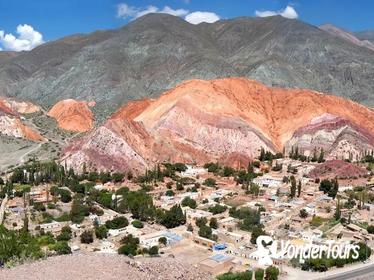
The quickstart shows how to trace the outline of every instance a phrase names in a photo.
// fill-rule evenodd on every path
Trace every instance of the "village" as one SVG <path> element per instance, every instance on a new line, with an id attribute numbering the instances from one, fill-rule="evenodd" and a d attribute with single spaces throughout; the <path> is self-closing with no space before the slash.
<path id="1" fill-rule="evenodd" d="M 243 171 L 214 163 L 208 163 L 202 166 L 171 164 L 158 165 L 143 176 L 135 178 L 132 174 L 89 174 L 74 184 L 66 183 L 57 187 L 53 180 L 36 184 L 24 183 L 26 177 L 29 182 L 30 172 L 25 167 L 15 180 L 14 172 L 12 187 L 6 191 L 7 184 L 2 185 L 3 196 L 0 212 L 0 222 L 9 230 L 21 230 L 26 227 L 30 234 L 37 237 L 43 252 L 48 255 L 72 253 L 123 254 L 134 257 L 147 255 L 154 256 L 173 256 L 214 275 L 238 271 L 256 271 L 261 274 L 267 268 L 259 265 L 256 250 L 256 238 L 261 235 L 269 235 L 275 240 L 289 240 L 291 244 L 325 244 L 329 240 L 335 240 L 338 244 L 353 242 L 364 244 L 369 250 L 374 247 L 374 178 L 369 170 L 358 176 L 345 176 L 338 180 L 335 174 L 322 174 L 321 178 L 309 175 L 323 163 L 302 161 L 295 159 L 280 157 L 269 161 L 263 160 L 254 161 Z M 312 271 L 326 271 L 329 267 L 308 263 L 300 263 L 283 258 L 272 260 L 280 277 L 288 274 L 288 267 Z M 8 173 L 2 180 L 8 182 L 12 179 Z M 365 260 L 371 255 L 366 253 Z"/>

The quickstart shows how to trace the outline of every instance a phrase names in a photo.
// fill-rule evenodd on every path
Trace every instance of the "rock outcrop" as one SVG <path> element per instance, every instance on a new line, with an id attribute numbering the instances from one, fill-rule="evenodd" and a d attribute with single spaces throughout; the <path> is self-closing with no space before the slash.
<path id="1" fill-rule="evenodd" d="M 20 114 L 30 114 L 35 113 L 40 111 L 41 109 L 38 105 L 32 104 L 34 103 L 24 101 L 20 101 L 10 98 L 5 98 L 1 99 L 1 101 L 3 104 L 12 110 Z"/>
<path id="2" fill-rule="evenodd" d="M 90 102 L 73 100 L 74 99 L 67 99 L 58 102 L 52 107 L 48 113 L 48 117 L 49 116 L 56 119 L 59 128 L 69 131 L 76 132 L 87 132 L 93 128 L 94 119 L 90 106 L 94 106 L 94 103 Z"/>
<path id="3" fill-rule="evenodd" d="M 0 99 L 0 133 L 9 136 L 23 138 L 34 141 L 43 141 L 46 139 L 38 133 L 38 132 L 24 124 L 21 119 L 19 114 L 21 113 L 36 112 L 33 110 L 39 110 L 39 107 L 30 103 L 26 102 L 20 102 L 13 100 L 4 99 Z"/>
<path id="4" fill-rule="evenodd" d="M 229 78 L 210 81 L 194 80 L 183 83 L 154 100 L 146 99 L 130 103 L 118 110 L 105 124 L 67 148 L 62 159 L 69 165 L 77 169 L 82 167 L 84 162 L 90 167 L 99 169 L 130 170 L 134 171 L 152 167 L 155 162 L 165 161 L 195 163 L 204 163 L 208 161 L 227 161 L 231 166 L 246 165 L 248 161 L 258 156 L 261 147 L 274 153 L 293 145 L 300 146 L 300 152 L 310 154 L 313 149 L 323 147 L 328 157 L 345 157 L 351 155 L 359 157 L 365 150 L 374 147 L 374 111 L 351 101 L 329 95 L 307 90 L 297 89 L 270 88 L 258 82 L 242 78 Z"/>

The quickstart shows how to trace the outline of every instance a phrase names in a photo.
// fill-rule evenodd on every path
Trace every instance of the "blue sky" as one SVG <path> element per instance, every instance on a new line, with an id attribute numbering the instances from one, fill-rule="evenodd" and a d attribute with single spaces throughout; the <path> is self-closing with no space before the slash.
<path id="1" fill-rule="evenodd" d="M 167 12 L 179 15 L 184 18 L 188 18 L 190 22 L 213 21 L 219 18 L 224 19 L 242 16 L 250 16 L 263 15 L 281 14 L 287 17 L 296 17 L 301 20 L 316 25 L 331 23 L 339 27 L 354 31 L 370 29 L 374 29 L 374 1 L 370 0 L 351 1 L 347 0 L 293 0 L 289 1 L 277 0 L 162 0 L 155 1 L 141 0 L 12 0 L 0 0 L 0 48 L 17 50 L 30 49 L 43 42 L 53 40 L 70 34 L 91 32 L 98 29 L 110 29 L 120 27 L 138 16 L 150 11 Z"/>

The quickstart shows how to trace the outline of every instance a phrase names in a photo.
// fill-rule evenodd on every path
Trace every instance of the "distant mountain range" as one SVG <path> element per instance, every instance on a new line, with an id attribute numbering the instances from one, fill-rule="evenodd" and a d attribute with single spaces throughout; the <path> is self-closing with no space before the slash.
<path id="1" fill-rule="evenodd" d="M 361 47 L 365 47 L 374 51 L 374 43 L 367 39 L 365 38 L 371 38 L 366 36 L 367 37 L 361 35 L 360 40 L 357 35 L 353 33 L 339 28 L 333 25 L 329 24 L 326 24 L 319 27 L 323 30 L 333 35 L 339 37 Z M 363 34 L 367 34 L 369 33 L 365 33 Z"/>
<path id="2" fill-rule="evenodd" d="M 361 40 L 366 40 L 370 41 L 374 43 L 374 30 L 365 30 L 367 31 L 356 32 L 354 33 L 356 37 L 360 39 Z"/>
<path id="3" fill-rule="evenodd" d="M 87 35 L 79 34 L 44 44 L 31 51 L 18 53 L 0 52 L 0 95 L 16 97 L 22 100 L 29 100 L 48 107 L 63 99 L 71 98 L 88 101 L 96 101 L 97 105 L 93 109 L 97 119 L 102 120 L 127 101 L 157 95 L 185 80 L 194 78 L 207 79 L 238 76 L 252 78 L 271 86 L 306 88 L 345 97 L 370 106 L 374 106 L 374 51 L 300 21 L 287 19 L 279 16 L 263 18 L 239 18 L 219 21 L 211 24 L 192 25 L 180 18 L 164 14 L 150 14 L 140 18 L 117 30 L 99 31 Z M 360 41 L 364 38 L 370 40 L 371 32 L 356 34 Z"/>

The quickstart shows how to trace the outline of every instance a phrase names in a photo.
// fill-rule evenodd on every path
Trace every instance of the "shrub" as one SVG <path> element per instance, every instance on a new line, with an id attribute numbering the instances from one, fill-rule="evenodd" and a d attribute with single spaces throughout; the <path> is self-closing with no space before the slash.
<path id="1" fill-rule="evenodd" d="M 127 218 L 123 216 L 121 216 L 113 219 L 113 220 L 108 221 L 107 220 L 105 224 L 108 229 L 118 229 L 126 227 L 129 224 Z"/>
<path id="2" fill-rule="evenodd" d="M 144 226 L 142 222 L 138 220 L 134 220 L 133 222 L 132 220 L 132 225 L 136 228 L 143 228 Z"/>
<path id="3" fill-rule="evenodd" d="M 80 237 L 81 243 L 88 244 L 92 243 L 93 241 L 93 233 L 90 231 L 87 230 L 83 232 Z"/>

